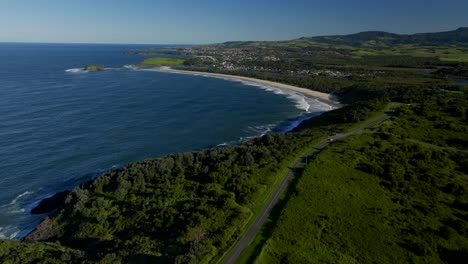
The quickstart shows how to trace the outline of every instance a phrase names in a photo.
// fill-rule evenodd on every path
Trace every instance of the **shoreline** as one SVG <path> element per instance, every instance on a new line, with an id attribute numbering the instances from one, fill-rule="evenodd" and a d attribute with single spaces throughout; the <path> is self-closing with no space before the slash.
<path id="1" fill-rule="evenodd" d="M 320 92 L 285 84 L 248 77 L 233 75 L 213 73 L 196 71 L 190 71 L 174 69 L 166 66 L 159 67 L 160 71 L 165 72 L 181 74 L 198 75 L 202 75 L 216 78 L 220 78 L 234 80 L 247 81 L 252 83 L 266 85 L 281 89 L 292 91 L 300 94 L 306 97 L 312 98 L 330 106 L 333 109 L 339 108 L 344 106 L 337 101 L 333 99 L 331 94 Z M 21 229 L 18 233 L 22 236 L 17 236 L 16 239 L 23 240 L 38 231 L 42 225 L 42 221 L 46 218 L 54 214 L 55 213 L 47 213 L 46 217 L 41 219 L 41 221 L 32 228 Z M 307 114 L 296 119 L 285 131 L 281 133 L 286 133 L 292 131 L 304 121 L 314 117 Z M 40 204 L 50 200 L 58 194 L 65 191 L 61 190 L 56 192 L 52 196 L 43 198 L 36 201 L 37 205 L 32 209 L 34 210 Z M 60 198 L 55 203 L 61 204 Z M 78 186 L 91 180 L 88 180 L 77 185 Z M 242 144 L 239 140 L 235 145 Z M 66 189 L 65 192 L 70 190 Z"/>
<path id="2" fill-rule="evenodd" d="M 321 102 L 331 106 L 333 109 L 340 108 L 344 105 L 339 102 L 340 101 L 335 100 L 331 94 L 316 91 L 291 85 L 270 81 L 248 77 L 234 75 L 215 73 L 206 72 L 198 71 L 182 70 L 176 69 L 166 66 L 161 66 L 160 70 L 164 72 L 178 73 L 181 74 L 204 75 L 213 77 L 224 78 L 235 80 L 247 81 L 250 82 L 264 85 L 268 85 L 276 88 L 288 90 L 296 92 L 308 97 L 319 100 Z"/>

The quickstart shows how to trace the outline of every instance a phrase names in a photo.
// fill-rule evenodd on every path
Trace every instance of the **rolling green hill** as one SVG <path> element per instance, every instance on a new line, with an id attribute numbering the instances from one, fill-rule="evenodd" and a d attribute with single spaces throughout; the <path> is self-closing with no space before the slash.
<path id="1" fill-rule="evenodd" d="M 380 31 L 369 31 L 346 35 L 337 35 L 325 36 L 307 37 L 286 41 L 233 41 L 220 44 L 227 47 L 271 46 L 269 47 L 291 46 L 302 46 L 307 47 L 316 46 L 318 47 L 323 46 L 346 47 L 362 48 L 365 47 L 379 47 L 383 48 L 398 45 L 415 45 L 428 46 L 451 45 L 468 45 L 468 27 L 461 27 L 456 30 L 444 32 L 430 33 L 421 33 L 408 35 L 391 33 Z"/>
<path id="2" fill-rule="evenodd" d="M 376 46 L 413 45 L 457 45 L 461 44 L 465 45 L 468 44 L 468 27 L 461 27 L 456 30 L 444 32 L 430 33 L 421 33 L 409 35 L 404 35 L 378 31 L 371 31 L 341 36 L 325 36 L 306 38 L 307 39 L 314 42 L 332 45 L 343 45 L 355 47 Z"/>
<path id="3" fill-rule="evenodd" d="M 235 41 L 212 45 L 215 47 L 222 48 L 268 49 L 273 49 L 285 51 L 307 51 L 312 52 L 328 51 L 355 58 L 360 58 L 366 56 L 402 56 L 429 57 L 438 58 L 443 61 L 468 62 L 468 27 L 461 27 L 456 30 L 444 32 L 430 33 L 422 33 L 407 35 L 397 34 L 379 31 L 370 31 L 347 35 L 336 35 L 328 36 L 306 37 L 285 41 Z"/>

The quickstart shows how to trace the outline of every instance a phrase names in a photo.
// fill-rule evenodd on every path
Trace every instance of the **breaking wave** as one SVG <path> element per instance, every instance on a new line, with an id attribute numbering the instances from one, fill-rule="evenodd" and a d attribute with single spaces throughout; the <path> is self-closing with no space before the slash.
<path id="1" fill-rule="evenodd" d="M 71 68 L 73 69 L 69 69 L 65 70 L 65 72 L 70 73 L 84 73 L 89 72 L 81 68 Z"/>
<path id="2" fill-rule="evenodd" d="M 327 104 L 318 100 L 317 98 L 309 97 L 301 93 L 277 87 L 271 85 L 258 83 L 253 81 L 238 79 L 235 77 L 227 77 L 208 75 L 210 74 L 196 73 L 174 72 L 161 70 L 159 67 L 151 67 L 141 68 L 132 64 L 128 64 L 130 65 L 125 65 L 121 68 L 106 68 L 106 70 L 121 70 L 144 71 L 163 72 L 168 73 L 181 74 L 185 74 L 205 77 L 212 78 L 216 78 L 225 80 L 230 81 L 239 82 L 245 85 L 257 87 L 261 89 L 278 95 L 282 95 L 286 97 L 295 103 L 296 108 L 301 110 L 306 113 L 328 111 L 333 109 L 333 106 Z M 78 68 L 74 68 L 65 70 L 65 72 L 76 73 L 82 73 L 87 71 Z"/>
<path id="3" fill-rule="evenodd" d="M 275 94 L 286 96 L 290 100 L 295 102 L 296 109 L 297 108 L 304 111 L 305 113 L 318 112 L 333 110 L 333 106 L 327 104 L 318 100 L 317 98 L 307 96 L 298 92 L 293 91 L 266 84 L 259 83 L 252 81 L 244 80 L 233 77 L 216 76 L 207 74 L 199 73 L 193 73 L 165 71 L 158 68 L 145 68 L 139 70 L 148 71 L 158 71 L 168 73 L 181 74 L 185 74 L 205 77 L 212 78 L 216 78 L 225 80 L 230 81 L 239 82 L 245 85 L 257 87 L 266 91 L 271 92 Z"/>

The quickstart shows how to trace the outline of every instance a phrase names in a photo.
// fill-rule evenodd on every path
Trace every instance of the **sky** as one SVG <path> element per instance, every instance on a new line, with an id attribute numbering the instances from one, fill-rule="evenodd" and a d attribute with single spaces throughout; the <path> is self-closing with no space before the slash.
<path id="1" fill-rule="evenodd" d="M 305 0 L 120 0 L 0 0 L 0 42 L 95 43 L 174 44 L 197 44 L 216 43 L 237 40 L 285 40 L 308 36 L 347 34 L 371 30 L 376 30 L 407 34 L 411 33 L 445 31 L 468 25 L 468 0 Z"/>

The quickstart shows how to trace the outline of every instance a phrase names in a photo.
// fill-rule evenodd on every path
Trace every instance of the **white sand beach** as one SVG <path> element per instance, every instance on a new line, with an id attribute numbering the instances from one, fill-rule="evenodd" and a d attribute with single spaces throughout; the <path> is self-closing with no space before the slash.
<path id="1" fill-rule="evenodd" d="M 161 66 L 160 69 L 162 71 L 187 74 L 203 75 L 216 77 L 221 78 L 234 79 L 246 81 L 270 86 L 275 87 L 282 89 L 291 90 L 304 95 L 310 97 L 316 98 L 321 101 L 332 106 L 334 108 L 338 108 L 342 106 L 339 102 L 335 100 L 331 94 L 315 91 L 308 89 L 294 86 L 270 81 L 241 76 L 222 74 L 205 72 L 174 69 L 166 66 Z"/>

